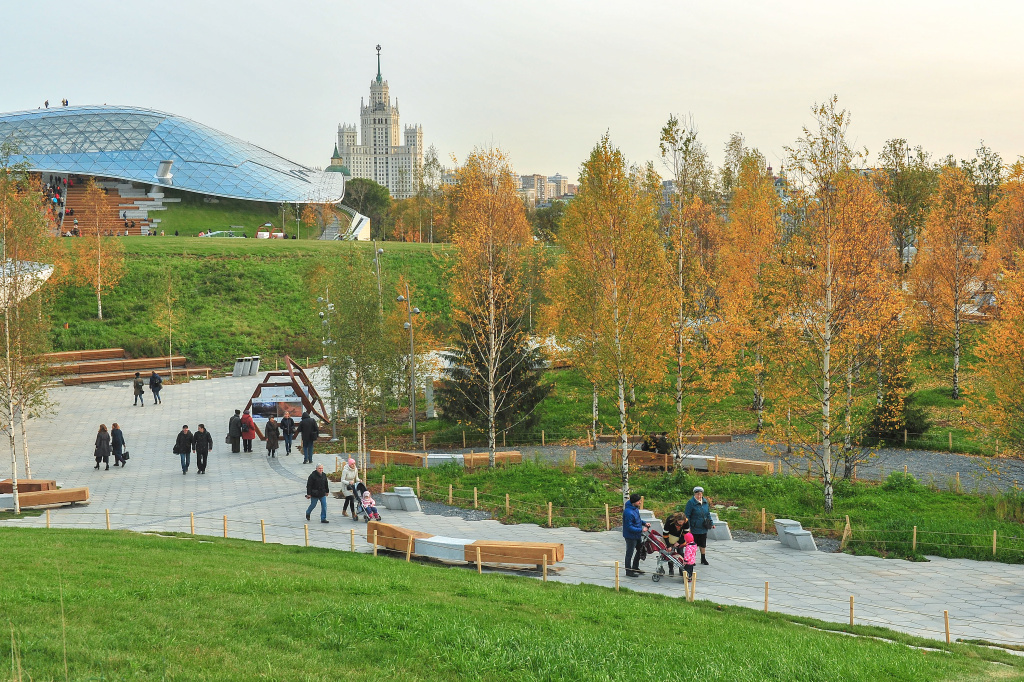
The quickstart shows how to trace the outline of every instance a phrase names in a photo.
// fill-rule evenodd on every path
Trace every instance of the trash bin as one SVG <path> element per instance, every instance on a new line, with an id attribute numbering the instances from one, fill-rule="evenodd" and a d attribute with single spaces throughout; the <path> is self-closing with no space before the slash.
<path id="1" fill-rule="evenodd" d="M 242 358 L 236 358 L 234 368 L 232 374 L 233 377 L 237 377 L 242 376 L 242 370 L 244 359 Z"/>
<path id="2" fill-rule="evenodd" d="M 260 356 L 253 356 L 251 359 L 251 364 L 249 372 L 249 375 L 255 375 L 258 373 L 260 364 Z"/>
<path id="3" fill-rule="evenodd" d="M 252 362 L 252 357 L 247 356 L 243 359 L 240 376 L 249 376 Z"/>

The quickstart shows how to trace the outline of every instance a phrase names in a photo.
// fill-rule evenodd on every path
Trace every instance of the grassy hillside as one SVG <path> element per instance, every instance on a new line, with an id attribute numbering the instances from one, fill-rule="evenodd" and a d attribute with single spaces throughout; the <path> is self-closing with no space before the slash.
<path id="1" fill-rule="evenodd" d="M 282 225 L 282 212 L 279 204 L 229 199 L 206 198 L 189 192 L 178 192 L 169 189 L 164 191 L 168 197 L 177 198 L 182 201 L 167 203 L 168 210 L 152 213 L 150 217 L 160 219 L 159 230 L 163 230 L 167 235 L 173 235 L 176 230 L 183 236 L 194 236 L 202 232 L 231 229 L 232 226 L 242 226 L 249 237 L 254 237 L 258 227 L 269 222 L 276 228 L 280 229 Z M 296 233 L 296 226 L 290 206 L 286 214 L 290 219 L 285 229 L 290 235 Z"/>
<path id="2" fill-rule="evenodd" d="M 393 558 L 211 538 L 173 538 L 79 530 L 33 530 L 4 528 L 0 530 L 0 612 L 14 634 L 0 644 L 3 666 L 12 666 L 12 639 L 26 680 L 64 679 L 65 642 L 69 679 L 189 679 L 572 680 L 695 679 L 708 681 L 821 680 L 946 680 L 1021 679 L 1020 658 L 964 644 L 947 645 L 867 627 L 852 628 L 781 615 L 583 585 L 569 585 L 404 562 Z M 928 653 L 895 643 L 833 634 L 806 625 L 888 637 L 899 642 L 937 647 L 950 653 Z"/>

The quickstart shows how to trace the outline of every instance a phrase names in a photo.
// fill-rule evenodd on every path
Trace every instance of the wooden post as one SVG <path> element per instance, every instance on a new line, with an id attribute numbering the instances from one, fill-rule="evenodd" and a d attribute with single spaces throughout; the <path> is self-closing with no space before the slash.
<path id="1" fill-rule="evenodd" d="M 856 482 L 857 478 L 857 464 L 855 464 L 853 470 L 853 481 Z"/>
<path id="2" fill-rule="evenodd" d="M 542 446 L 545 446 L 545 432 L 546 431 L 542 430 Z"/>
<path id="3" fill-rule="evenodd" d="M 993 556 L 995 556 L 997 551 L 997 531 L 994 528 L 992 538 L 992 548 Z"/>
<path id="4" fill-rule="evenodd" d="M 464 429 L 462 432 L 463 449 L 467 448 L 466 447 L 466 437 Z"/>
<path id="5" fill-rule="evenodd" d="M 508 493 L 506 493 L 505 496 L 505 511 L 506 515 L 510 515 L 510 498 Z"/>
<path id="6" fill-rule="evenodd" d="M 506 447 L 506 433 L 504 430 L 502 433 L 502 444 L 503 448 Z"/>
<path id="7" fill-rule="evenodd" d="M 906 445 L 908 441 L 908 437 L 907 430 L 908 429 L 904 428 L 904 444 Z"/>
<path id="8" fill-rule="evenodd" d="M 381 484 L 381 493 L 385 492 L 385 475 L 382 475 Z"/>
<path id="9" fill-rule="evenodd" d="M 195 535 L 195 533 L 194 512 L 190 512 L 190 533 L 191 535 Z"/>
<path id="10" fill-rule="evenodd" d="M 374 529 L 373 534 L 373 556 L 377 556 L 378 552 L 378 533 L 377 529 Z"/>
<path id="11" fill-rule="evenodd" d="M 577 452 L 574 448 L 571 453 L 571 457 L 572 467 L 574 469 L 576 468 L 577 458 Z"/>
<path id="12" fill-rule="evenodd" d="M 309 527 L 308 523 L 304 524 L 305 546 L 309 548 Z"/>
<path id="13" fill-rule="evenodd" d="M 944 622 L 946 643 L 950 645 L 950 634 L 949 623 L 948 610 L 944 610 Z"/>
<path id="14" fill-rule="evenodd" d="M 766 614 L 769 610 L 769 582 L 765 580 L 764 587 L 764 611 Z"/>
<path id="15" fill-rule="evenodd" d="M 548 564 L 546 551 L 543 556 L 543 562 L 542 566 L 543 574 L 543 581 L 546 582 L 548 573 Z"/>
<path id="16" fill-rule="evenodd" d="M 355 529 L 350 529 L 350 551 L 356 551 L 355 542 Z"/>
<path id="17" fill-rule="evenodd" d="M 852 534 L 852 530 L 848 514 L 846 516 L 846 522 L 842 536 L 840 546 L 840 550 L 845 549 L 846 542 L 848 541 Z"/>
<path id="18" fill-rule="evenodd" d="M 605 507 L 605 515 L 606 527 L 606 531 L 610 531 L 610 519 L 609 506 L 606 502 Z"/>
<path id="19" fill-rule="evenodd" d="M 416 488 L 417 498 L 421 497 L 420 490 L 420 478 L 418 475 L 416 478 Z"/>
<path id="20" fill-rule="evenodd" d="M 477 487 L 474 487 L 473 493 L 473 497 L 474 509 L 478 509 L 478 494 Z"/>
<path id="21" fill-rule="evenodd" d="M 49 530 L 50 526 L 50 511 L 48 508 L 46 511 L 46 526 Z"/>
<path id="22" fill-rule="evenodd" d="M 854 626 L 854 595 L 850 595 L 849 602 L 849 622 L 850 626 Z"/>
<path id="23" fill-rule="evenodd" d="M 717 452 L 716 451 L 715 458 L 715 473 L 719 473 L 719 456 Z"/>
<path id="24" fill-rule="evenodd" d="M 475 550 L 476 556 L 476 565 L 478 574 L 482 574 L 481 550 L 480 546 L 476 546 Z"/>
<path id="25" fill-rule="evenodd" d="M 407 539 L 406 557 L 406 561 L 409 562 L 411 561 L 411 556 L 413 544 L 413 538 L 411 534 Z"/>
<path id="26" fill-rule="evenodd" d="M 916 553 L 917 537 L 917 527 L 916 524 L 913 528 L 912 543 L 912 552 Z"/>
<path id="27" fill-rule="evenodd" d="M 885 480 L 884 473 L 884 464 L 879 463 L 880 469 L 879 479 L 880 481 L 884 481 Z"/>
<path id="28" fill-rule="evenodd" d="M 948 434 L 949 450 L 952 451 L 953 447 L 952 431 L 949 431 Z"/>
<path id="29" fill-rule="evenodd" d="M 347 437 L 343 436 L 343 453 L 347 455 Z"/>
<path id="30" fill-rule="evenodd" d="M 765 535 L 766 523 L 766 509 L 762 507 L 761 514 L 761 533 Z"/>
<path id="31" fill-rule="evenodd" d="M 385 435 L 384 438 L 384 461 L 385 467 L 387 464 L 387 452 L 388 448 L 387 435 Z"/>
<path id="32" fill-rule="evenodd" d="M 451 505 L 453 504 L 453 488 L 452 484 L 449 485 L 448 498 L 448 504 Z"/>
<path id="33" fill-rule="evenodd" d="M 547 505 L 548 509 L 548 528 L 552 527 L 552 503 L 548 501 Z"/>
<path id="34" fill-rule="evenodd" d="M 106 523 L 106 528 L 108 531 L 111 529 L 110 522 L 110 518 L 109 509 L 105 509 Z"/>
<path id="35" fill-rule="evenodd" d="M 695 601 L 695 585 L 696 581 L 697 573 L 698 572 L 694 571 L 692 578 L 690 582 L 690 600 L 691 602 Z"/>
<path id="36" fill-rule="evenodd" d="M 619 591 L 619 562 L 615 560 L 614 565 L 614 573 L 615 591 Z"/>
<path id="37" fill-rule="evenodd" d="M 266 544 L 265 523 L 263 519 L 260 520 L 261 526 L 261 533 L 262 543 Z"/>
<path id="38" fill-rule="evenodd" d="M 426 453 L 427 451 L 426 438 L 426 434 L 423 434 L 422 439 L 422 443 L 424 452 Z"/>
<path id="39" fill-rule="evenodd" d="M 639 508 L 641 510 L 645 509 L 644 508 L 644 500 L 645 502 L 644 496 L 641 496 Z"/>
<path id="40" fill-rule="evenodd" d="M 228 530 L 227 517 L 225 514 L 223 517 L 223 537 L 226 539 L 228 536 Z"/>
<path id="41" fill-rule="evenodd" d="M 960 492 L 960 487 L 961 489 L 960 482 L 960 472 L 956 472 L 956 482 L 957 492 Z"/>

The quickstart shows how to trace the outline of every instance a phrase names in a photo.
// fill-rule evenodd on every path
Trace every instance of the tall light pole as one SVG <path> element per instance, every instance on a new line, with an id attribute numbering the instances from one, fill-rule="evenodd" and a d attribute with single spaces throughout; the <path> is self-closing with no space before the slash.
<path id="1" fill-rule="evenodd" d="M 329 316 L 334 310 L 334 305 L 329 302 L 329 286 L 325 290 L 325 297 L 318 297 L 317 302 L 322 306 L 319 315 L 322 327 L 322 359 L 327 362 L 331 394 L 331 423 L 332 435 L 331 442 L 337 442 L 336 423 L 337 400 L 335 386 L 335 369 L 330 360 L 328 349 L 334 344 L 330 331 Z"/>
<path id="2" fill-rule="evenodd" d="M 409 369 L 410 375 L 410 416 L 412 432 L 412 441 L 416 442 L 416 412 L 415 361 L 413 315 L 417 315 L 421 312 L 419 308 L 415 308 L 411 306 L 410 294 L 408 284 L 406 284 L 406 294 L 397 296 L 397 302 L 407 302 L 408 320 L 403 326 L 409 331 L 410 343 Z"/>
<path id="3" fill-rule="evenodd" d="M 378 285 L 379 303 L 381 315 L 383 319 L 382 279 L 381 274 L 381 257 L 384 252 L 384 248 L 378 248 L 376 240 L 374 240 L 375 257 L 374 259 L 375 271 Z"/>

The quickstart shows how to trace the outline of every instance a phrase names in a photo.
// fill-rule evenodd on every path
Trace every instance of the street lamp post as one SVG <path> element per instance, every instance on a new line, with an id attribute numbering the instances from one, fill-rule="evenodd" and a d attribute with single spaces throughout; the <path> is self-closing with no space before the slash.
<path id="1" fill-rule="evenodd" d="M 381 266 L 381 257 L 384 252 L 384 248 L 378 248 L 376 240 L 374 240 L 375 257 L 374 262 L 378 287 L 379 303 L 381 315 L 383 318 L 383 304 L 382 289 Z"/>
<path id="2" fill-rule="evenodd" d="M 329 300 L 329 286 L 325 291 L 326 298 L 318 296 L 317 301 L 321 306 L 319 314 L 322 327 L 322 359 L 327 362 L 331 395 L 331 425 L 332 435 L 331 442 L 337 442 L 336 421 L 337 400 L 335 386 L 335 369 L 331 364 L 327 349 L 334 343 L 330 333 L 330 328 L 328 316 L 334 311 L 334 306 Z"/>
<path id="3" fill-rule="evenodd" d="M 421 312 L 419 308 L 414 308 L 411 304 L 409 287 L 406 283 L 406 294 L 397 296 L 397 302 L 407 302 L 408 322 L 404 323 L 404 327 L 409 330 L 410 342 L 409 370 L 410 374 L 410 416 L 412 432 L 412 441 L 416 442 L 416 412 L 415 367 L 414 333 L 413 324 L 413 315 L 417 315 Z"/>

